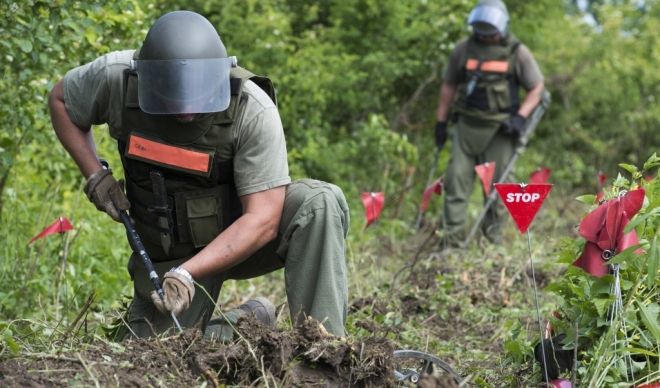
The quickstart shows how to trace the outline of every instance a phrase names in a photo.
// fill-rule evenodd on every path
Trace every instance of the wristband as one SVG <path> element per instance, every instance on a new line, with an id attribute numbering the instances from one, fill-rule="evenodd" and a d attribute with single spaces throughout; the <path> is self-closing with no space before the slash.
<path id="1" fill-rule="evenodd" d="M 168 272 L 175 272 L 183 275 L 191 281 L 191 283 L 194 283 L 194 279 L 190 273 L 186 270 L 180 267 L 174 267 Z"/>

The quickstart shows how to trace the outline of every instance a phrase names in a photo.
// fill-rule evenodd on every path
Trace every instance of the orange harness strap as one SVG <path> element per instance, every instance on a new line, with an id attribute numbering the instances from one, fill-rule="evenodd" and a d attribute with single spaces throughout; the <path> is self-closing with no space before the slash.
<path id="1" fill-rule="evenodd" d="M 481 64 L 481 71 L 502 73 L 506 73 L 508 70 L 509 63 L 505 61 L 486 61 Z M 479 61 L 475 59 L 468 59 L 466 66 L 466 70 L 476 70 Z"/>
<path id="2" fill-rule="evenodd" d="M 188 150 L 168 145 L 163 144 L 133 135 L 130 135 L 128 145 L 128 154 L 134 156 L 168 165 L 195 171 L 207 173 L 209 170 L 209 165 L 210 155 L 205 153 Z"/>

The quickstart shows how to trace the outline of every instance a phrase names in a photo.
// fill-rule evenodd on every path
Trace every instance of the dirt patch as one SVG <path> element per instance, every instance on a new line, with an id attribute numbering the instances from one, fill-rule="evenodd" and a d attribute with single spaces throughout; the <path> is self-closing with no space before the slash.
<path id="1" fill-rule="evenodd" d="M 456 382 L 452 376 L 448 375 L 439 376 L 431 375 L 423 375 L 418 382 L 418 387 L 423 388 L 458 388 L 459 386 Z"/>
<path id="2" fill-rule="evenodd" d="M 358 298 L 354 300 L 350 307 L 350 311 L 353 312 L 359 311 L 365 309 L 371 309 L 377 314 L 382 314 L 387 313 L 386 304 L 382 301 L 374 297 L 367 297 L 365 298 Z"/>
<path id="3" fill-rule="evenodd" d="M 201 331 L 190 329 L 180 335 L 159 339 L 143 339 L 118 343 L 94 341 L 94 345 L 81 346 L 75 351 L 63 351 L 59 354 L 22 354 L 20 358 L 6 357 L 0 361 L 0 387 L 67 387 L 72 385 L 137 387 L 148 386 L 198 386 L 206 382 L 208 386 L 266 386 L 373 387 L 396 387 L 393 359 L 394 344 L 389 340 L 379 337 L 368 337 L 353 343 L 331 335 L 312 317 L 295 329 L 270 329 L 251 316 L 240 321 L 237 328 L 243 339 L 227 345 L 202 338 Z"/>

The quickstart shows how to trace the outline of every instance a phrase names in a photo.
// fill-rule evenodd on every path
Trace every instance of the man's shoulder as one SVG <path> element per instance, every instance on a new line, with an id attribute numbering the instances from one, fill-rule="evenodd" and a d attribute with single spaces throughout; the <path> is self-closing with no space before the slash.
<path id="1" fill-rule="evenodd" d="M 461 54 L 467 51 L 468 41 L 469 43 L 469 37 L 465 37 L 461 39 L 454 45 L 453 52 L 453 54 Z"/>
<path id="2" fill-rule="evenodd" d="M 121 51 L 114 51 L 104 55 L 105 61 L 108 66 L 115 65 L 129 66 L 134 54 L 136 50 L 123 50 Z"/>
<path id="3" fill-rule="evenodd" d="M 256 84 L 249 80 L 248 80 L 243 83 L 243 93 L 248 96 L 248 104 L 255 105 L 255 108 L 259 107 L 263 110 L 271 108 L 276 108 L 276 106 L 267 93 Z"/>
<path id="4" fill-rule="evenodd" d="M 518 42 L 518 47 L 517 51 L 519 56 L 522 52 L 523 55 L 532 55 L 531 51 L 528 46 L 527 46 L 523 43 L 519 41 Z"/>
<path id="5" fill-rule="evenodd" d="M 66 78 L 69 79 L 76 78 L 103 77 L 112 78 L 123 73 L 124 69 L 126 69 L 130 66 L 130 62 L 133 56 L 134 50 L 126 50 L 122 51 L 116 51 L 105 54 L 86 64 L 78 67 L 68 72 Z"/>
<path id="6" fill-rule="evenodd" d="M 522 64 L 525 64 L 534 59 L 534 57 L 530 49 L 523 43 L 519 41 L 519 45 L 516 52 L 518 61 Z"/>
<path id="7" fill-rule="evenodd" d="M 121 51 L 116 51 L 110 52 L 97 58 L 91 64 L 92 67 L 104 67 L 111 71 L 114 70 L 122 70 L 128 68 L 133 57 L 135 50 L 123 50 Z"/>

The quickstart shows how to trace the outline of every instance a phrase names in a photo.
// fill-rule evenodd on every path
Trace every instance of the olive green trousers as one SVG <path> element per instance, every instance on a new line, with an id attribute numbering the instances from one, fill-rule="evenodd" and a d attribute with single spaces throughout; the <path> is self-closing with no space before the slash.
<path id="1" fill-rule="evenodd" d="M 499 132 L 493 137 L 486 148 L 481 153 L 474 155 L 467 154 L 461 146 L 458 136 L 460 136 L 457 125 L 455 126 L 452 135 L 452 146 L 450 158 L 444 180 L 444 201 L 443 218 L 440 224 L 440 228 L 444 228 L 444 237 L 449 246 L 458 246 L 467 236 L 467 210 L 476 175 L 475 166 L 489 162 L 496 162 L 496 166 L 492 181 L 496 184 L 515 152 L 516 139 L 510 135 Z M 485 215 L 482 227 L 483 234 L 491 242 L 500 243 L 501 224 L 503 219 L 503 215 L 506 210 L 499 196 L 496 202 L 489 209 Z M 484 204 L 487 197 L 484 191 Z M 491 190 L 495 189 L 491 185 Z"/>
<path id="2" fill-rule="evenodd" d="M 329 183 L 308 179 L 303 179 L 287 184 L 283 213 L 277 238 L 231 269 L 197 281 L 205 290 L 196 285 L 195 295 L 190 307 L 177 317 L 183 328 L 198 327 L 204 331 L 216 308 L 215 304 L 224 281 L 230 279 L 247 279 L 257 277 L 284 268 L 286 291 L 290 313 L 295 325 L 303 321 L 309 315 L 322 322 L 327 331 L 343 337 L 348 305 L 345 254 L 345 243 L 349 222 L 349 209 L 341 189 Z M 156 309 L 148 294 L 137 290 L 146 288 L 136 286 L 128 324 L 137 337 L 148 337 L 167 332 L 174 333 L 175 328 L 171 316 L 162 314 Z M 188 258 L 153 264 L 160 278 L 173 267 L 185 262 Z M 134 270 L 143 270 L 139 256 L 134 253 L 129 264 L 129 272 L 134 279 Z M 224 314 L 231 324 L 235 324 L 240 314 L 233 310 Z"/>

